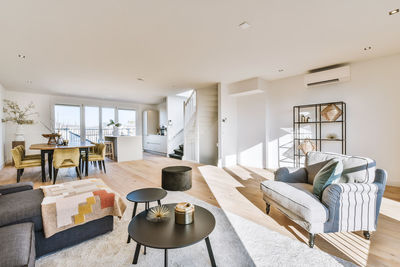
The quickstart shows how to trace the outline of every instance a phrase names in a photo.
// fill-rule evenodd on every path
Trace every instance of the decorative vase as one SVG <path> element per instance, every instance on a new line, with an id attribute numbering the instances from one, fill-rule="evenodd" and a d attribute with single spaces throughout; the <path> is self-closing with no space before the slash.
<path id="1" fill-rule="evenodd" d="M 119 136 L 119 128 L 115 126 L 113 128 L 113 136 Z"/>
<path id="2" fill-rule="evenodd" d="M 15 135 L 15 141 L 24 141 L 24 132 L 23 125 L 21 124 L 17 124 Z"/>

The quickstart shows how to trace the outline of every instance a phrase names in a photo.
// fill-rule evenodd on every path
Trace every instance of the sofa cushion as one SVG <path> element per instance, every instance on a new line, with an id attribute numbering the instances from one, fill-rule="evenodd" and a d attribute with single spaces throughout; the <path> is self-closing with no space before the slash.
<path id="1" fill-rule="evenodd" d="M 370 183 L 374 182 L 376 165 L 375 161 L 369 158 L 364 157 L 350 156 L 340 154 L 324 152 L 313 151 L 313 152 L 307 152 L 305 164 L 307 170 L 314 164 L 336 158 L 342 160 L 343 166 L 343 172 L 341 177 L 339 181 L 341 183 Z M 309 176 L 309 182 L 313 181 L 313 177 Z"/>
<path id="2" fill-rule="evenodd" d="M 43 229 L 42 223 L 41 208 L 41 204 L 43 197 L 43 193 L 41 189 L 36 190 L 29 190 L 0 196 L 0 226 L 18 223 L 27 222 L 33 222 L 35 225 L 35 232 Z"/>
<path id="3" fill-rule="evenodd" d="M 343 165 L 341 160 L 339 159 L 332 159 L 326 163 L 324 167 L 322 167 L 320 171 L 315 175 L 315 178 L 313 182 L 313 193 L 320 199 L 321 199 L 323 190 L 328 186 L 331 184 L 336 183 L 338 182 L 341 176 L 343 169 Z"/>
<path id="4" fill-rule="evenodd" d="M 0 262 L 0 266 L 7 266 L 11 267 L 24 266 L 35 266 L 35 244 L 34 227 L 33 223 L 22 223 L 1 227 L 0 228 L 0 249 L 1 253 Z"/>
<path id="5" fill-rule="evenodd" d="M 293 213 L 302 219 L 310 223 L 325 223 L 328 219 L 329 211 L 312 192 L 314 186 L 304 183 L 288 183 L 268 180 L 261 183 L 261 188 L 264 194 L 264 198 L 270 199 L 274 202 Z"/>

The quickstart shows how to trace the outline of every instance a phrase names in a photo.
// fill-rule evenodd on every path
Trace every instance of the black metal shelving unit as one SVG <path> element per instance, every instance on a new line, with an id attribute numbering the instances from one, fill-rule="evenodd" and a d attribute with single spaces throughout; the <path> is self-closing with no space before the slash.
<path id="1" fill-rule="evenodd" d="M 304 163 L 304 154 L 298 147 L 304 140 L 308 139 L 314 143 L 317 151 L 334 152 L 346 154 L 346 103 L 342 101 L 334 102 L 293 106 L 293 133 L 294 155 L 294 167 L 301 167 Z M 335 121 L 329 121 L 324 119 L 321 115 L 321 111 L 330 104 L 333 104 L 342 110 L 342 115 Z M 338 138 L 330 139 L 323 135 L 323 130 L 329 126 L 332 130 L 333 126 L 339 134 Z M 330 151 L 324 150 L 325 144 L 331 142 L 336 142 L 340 143 L 340 151 Z M 306 122 L 301 120 L 301 115 L 310 114 L 311 121 Z M 309 127 L 308 131 L 304 132 L 305 127 Z"/>

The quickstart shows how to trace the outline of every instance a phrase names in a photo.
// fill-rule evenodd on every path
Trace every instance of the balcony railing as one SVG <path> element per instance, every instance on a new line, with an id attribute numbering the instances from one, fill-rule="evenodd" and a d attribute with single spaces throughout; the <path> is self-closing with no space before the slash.
<path id="1" fill-rule="evenodd" d="M 100 129 L 98 128 L 87 128 L 86 130 L 85 128 L 85 133 L 86 141 L 94 143 L 101 142 L 105 135 L 106 136 L 113 135 L 113 129 L 111 128 L 102 129 L 103 134 L 104 135 L 100 136 Z M 80 127 L 66 127 L 64 128 L 56 128 L 56 132 L 58 132 L 62 135 L 63 139 L 67 139 L 72 143 L 81 142 Z M 135 135 L 136 131 L 135 127 L 120 127 L 119 130 L 120 135 Z"/>

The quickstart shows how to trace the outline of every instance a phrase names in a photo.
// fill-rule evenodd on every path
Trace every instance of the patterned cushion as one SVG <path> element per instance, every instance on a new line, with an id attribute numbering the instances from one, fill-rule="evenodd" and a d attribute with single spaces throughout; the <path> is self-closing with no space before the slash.
<path id="1" fill-rule="evenodd" d="M 336 158 L 342 160 L 343 166 L 343 172 L 339 182 L 342 183 L 372 183 L 375 178 L 375 173 L 376 165 L 375 161 L 369 158 L 364 157 L 350 156 L 339 154 L 315 151 L 307 153 L 306 160 L 305 164 L 307 169 L 310 166 L 320 162 L 325 161 Z M 313 177 L 309 177 L 309 181 L 314 179 Z"/>
<path id="2" fill-rule="evenodd" d="M 312 192 L 313 186 L 305 183 L 288 183 L 268 180 L 261 183 L 261 188 L 264 194 L 264 199 L 268 202 L 268 198 L 270 199 L 284 208 L 290 211 L 302 219 L 311 223 L 323 223 L 327 221 L 329 213 L 328 210 Z"/>

